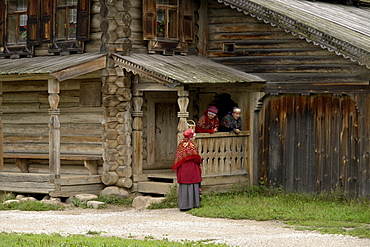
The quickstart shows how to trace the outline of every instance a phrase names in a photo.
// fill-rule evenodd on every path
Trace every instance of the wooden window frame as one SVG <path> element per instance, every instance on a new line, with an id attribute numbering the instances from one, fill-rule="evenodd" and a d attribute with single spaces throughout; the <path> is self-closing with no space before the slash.
<path id="1" fill-rule="evenodd" d="M 66 25 L 71 22 L 69 12 L 71 10 L 76 10 L 76 15 L 77 13 L 77 3 L 75 4 L 69 4 L 62 5 L 58 3 L 62 0 L 56 0 L 55 13 L 55 35 L 56 33 L 55 40 L 58 41 L 66 41 L 75 40 L 76 38 L 77 37 L 73 38 L 70 37 L 71 29 L 69 25 Z M 65 31 L 65 37 L 63 38 L 58 37 L 57 33 L 61 23 L 57 20 L 59 20 L 59 11 L 61 10 L 65 10 L 64 16 L 65 18 L 65 22 L 67 23 L 63 23 L 61 24 L 66 26 L 63 28 Z M 76 27 L 75 28 L 77 27 L 77 17 L 76 20 L 76 24 L 75 22 Z M 77 33 L 76 31 L 75 29 L 75 33 Z"/>
<path id="2" fill-rule="evenodd" d="M 178 39 L 172 39 L 168 38 L 168 33 L 166 34 L 164 38 L 160 37 L 157 37 L 157 0 L 143 0 L 143 39 L 149 41 L 148 45 L 149 53 L 163 52 L 163 54 L 168 55 L 172 55 L 176 53 L 179 53 L 183 55 L 186 55 L 188 51 L 188 43 L 194 43 L 194 9 L 192 0 L 178 0 Z M 166 28 L 167 33 L 169 28 Z"/>
<path id="3" fill-rule="evenodd" d="M 55 14 L 56 0 L 27 0 L 27 40 L 25 44 L 8 44 L 7 39 L 7 22 L 8 14 L 7 12 L 8 0 L 0 0 L 0 57 L 20 58 L 26 56 L 31 58 L 34 54 L 34 46 L 39 45 L 42 43 L 50 44 L 49 48 L 49 52 L 57 54 L 67 55 L 71 52 L 82 53 L 84 52 L 84 42 L 89 40 L 90 30 L 90 4 L 91 0 L 78 0 L 77 7 L 77 16 L 76 39 L 72 40 L 56 40 L 55 31 Z"/>
<path id="4" fill-rule="evenodd" d="M 90 28 L 90 4 L 91 0 L 77 0 L 77 4 L 76 6 L 77 12 L 76 35 L 76 39 L 71 39 L 67 38 L 62 40 L 56 38 L 57 22 L 57 11 L 60 6 L 58 6 L 58 0 L 42 0 L 45 6 L 43 7 L 41 17 L 41 39 L 43 43 L 50 43 L 49 50 L 47 50 L 51 53 L 63 55 L 68 55 L 72 52 L 77 53 L 84 53 L 84 42 L 89 40 Z M 66 32 L 66 37 L 68 34 Z"/>
<path id="5" fill-rule="evenodd" d="M 34 45 L 39 45 L 39 26 L 38 22 L 40 6 L 40 0 L 27 0 L 27 9 L 26 11 L 11 13 L 8 10 L 9 0 L 0 0 L 0 57 L 20 58 L 22 56 L 32 57 L 34 53 Z M 27 35 L 26 42 L 8 43 L 8 17 L 14 14 L 17 15 L 24 13 L 28 14 L 27 15 Z M 15 31 L 18 32 L 18 29 Z"/>

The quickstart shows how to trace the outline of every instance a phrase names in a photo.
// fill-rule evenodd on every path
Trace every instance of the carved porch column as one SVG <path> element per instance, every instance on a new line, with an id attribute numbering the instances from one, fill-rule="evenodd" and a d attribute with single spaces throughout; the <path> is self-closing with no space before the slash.
<path id="1" fill-rule="evenodd" d="M 50 116 L 49 125 L 49 173 L 51 183 L 55 179 L 60 179 L 60 124 L 58 116 L 60 114 L 60 110 L 58 109 L 59 99 L 59 81 L 56 79 L 48 79 L 48 88 L 49 98 L 48 96 L 50 107 L 49 112 Z"/>
<path id="2" fill-rule="evenodd" d="M 0 107 L 0 166 L 0 172 L 2 172 L 4 167 L 3 158 L 3 132 L 2 115 L 3 114 Z M 3 84 L 0 80 L 0 106 L 1 107 L 2 106 L 3 98 L 2 96 L 3 94 L 2 86 Z"/>
<path id="3" fill-rule="evenodd" d="M 185 90 L 180 90 L 182 91 L 178 91 L 178 100 L 179 110 L 178 115 L 177 115 L 179 119 L 178 128 L 178 139 L 177 137 L 178 143 L 182 140 L 182 132 L 186 130 L 187 128 L 187 118 L 189 117 L 189 113 L 187 110 L 189 102 L 189 97 L 188 99 L 189 93 L 189 92 Z"/>
<path id="4" fill-rule="evenodd" d="M 137 175 L 142 174 L 142 169 L 143 169 L 142 165 L 143 161 L 143 142 L 142 135 L 143 137 L 142 128 L 142 121 L 143 113 L 142 109 L 143 101 L 143 92 L 139 91 L 134 91 L 133 94 L 133 107 L 134 109 L 132 113 L 133 119 L 133 131 L 132 135 L 133 149 L 133 158 L 132 162 L 133 174 Z"/>

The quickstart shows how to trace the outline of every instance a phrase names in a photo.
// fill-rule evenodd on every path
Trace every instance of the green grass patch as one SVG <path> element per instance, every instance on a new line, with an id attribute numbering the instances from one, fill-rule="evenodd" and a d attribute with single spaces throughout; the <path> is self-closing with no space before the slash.
<path id="1" fill-rule="evenodd" d="M 226 193 L 211 193 L 203 195 L 202 208 L 191 209 L 190 213 L 196 216 L 203 217 L 221 218 L 242 219 L 248 219 L 261 221 L 268 220 L 280 220 L 297 227 L 297 229 L 315 230 L 324 233 L 342 234 L 370 238 L 370 201 L 364 200 L 352 199 L 346 196 L 344 192 L 338 191 L 334 191 L 330 193 L 316 194 L 301 194 L 284 192 L 281 188 L 277 188 L 269 189 L 263 186 L 258 186 L 240 190 L 236 190 Z"/>
<path id="2" fill-rule="evenodd" d="M 164 247 L 169 246 L 174 247 L 181 246 L 196 246 L 194 247 L 207 246 L 211 247 L 214 246 L 225 247 L 228 245 L 221 244 L 205 243 L 209 240 L 201 241 L 193 241 L 173 242 L 165 239 L 157 240 L 150 236 L 146 237 L 145 240 L 127 239 L 116 237 L 87 236 L 81 235 L 71 235 L 67 237 L 64 237 L 59 234 L 45 235 L 47 234 L 21 234 L 11 233 L 11 234 L 2 232 L 0 235 L 0 242 L 1 246 L 14 247 L 28 246 L 37 247 L 108 247 L 123 247 L 127 246 L 134 247 L 143 247 L 147 246 L 154 247 Z"/>
<path id="3" fill-rule="evenodd" d="M 165 197 L 165 199 L 158 203 L 154 203 L 149 206 L 148 209 L 157 209 L 172 208 L 176 208 L 178 204 L 178 198 L 177 191 L 176 187 L 171 187 L 170 191 Z"/>
<path id="4" fill-rule="evenodd" d="M 104 196 L 98 196 L 100 197 L 96 200 L 98 201 L 105 202 L 107 204 L 115 205 L 120 206 L 131 206 L 134 198 L 118 198 L 115 196 L 111 195 L 108 195 Z"/>
<path id="5" fill-rule="evenodd" d="M 30 211 L 45 211 L 60 210 L 65 208 L 62 206 L 47 204 L 37 201 L 25 201 L 23 202 L 18 203 L 14 202 L 9 204 L 5 204 L 5 205 L 1 203 L 0 206 L 0 210 L 11 210 Z"/>

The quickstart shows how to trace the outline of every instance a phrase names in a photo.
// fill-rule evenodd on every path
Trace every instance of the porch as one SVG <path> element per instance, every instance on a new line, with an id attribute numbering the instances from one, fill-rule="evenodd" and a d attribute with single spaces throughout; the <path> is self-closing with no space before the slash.
<path id="1" fill-rule="evenodd" d="M 238 184 L 249 184 L 250 180 L 250 160 L 248 154 L 248 146 L 250 131 L 243 131 L 238 134 L 223 132 L 211 134 L 205 133 L 198 133 L 195 139 L 195 143 L 200 154 L 203 159 L 201 166 L 202 170 L 202 185 L 203 191 L 224 191 Z M 137 191 L 141 193 L 156 194 L 167 194 L 170 190 L 171 186 L 177 186 L 176 173 L 170 169 L 163 169 L 161 170 L 148 170 L 141 176 L 135 177 L 140 181 L 136 181 L 138 186 Z"/>

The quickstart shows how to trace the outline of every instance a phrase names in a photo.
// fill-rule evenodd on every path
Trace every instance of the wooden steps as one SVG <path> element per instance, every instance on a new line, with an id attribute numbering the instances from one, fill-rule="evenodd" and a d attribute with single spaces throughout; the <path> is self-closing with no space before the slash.
<path id="1" fill-rule="evenodd" d="M 176 173 L 172 172 L 163 172 L 161 173 L 153 173 L 147 174 L 147 181 L 142 181 L 138 182 L 138 192 L 145 194 L 152 194 L 165 195 L 169 193 L 171 189 L 171 187 L 176 186 L 177 182 Z"/>

